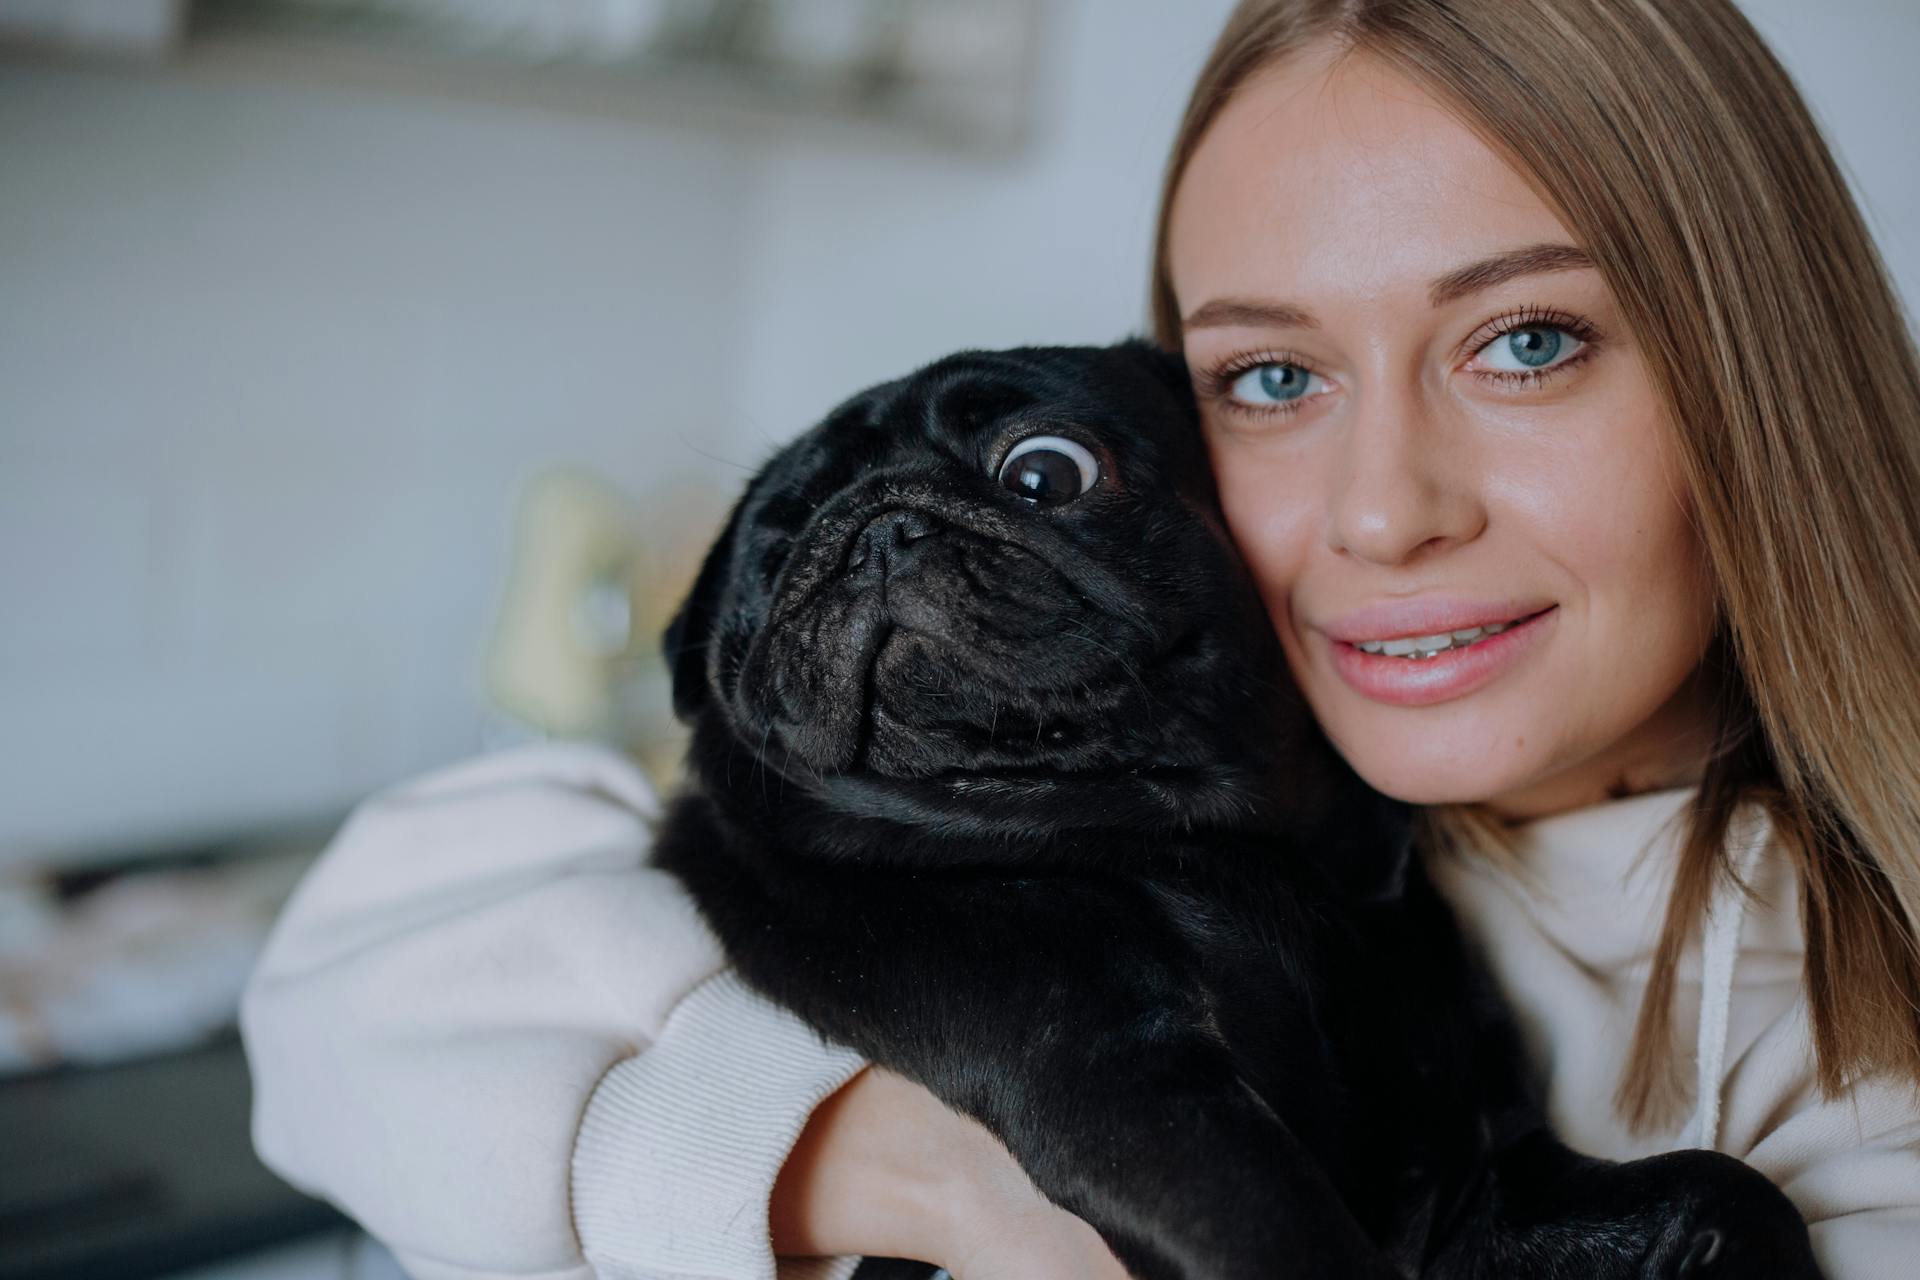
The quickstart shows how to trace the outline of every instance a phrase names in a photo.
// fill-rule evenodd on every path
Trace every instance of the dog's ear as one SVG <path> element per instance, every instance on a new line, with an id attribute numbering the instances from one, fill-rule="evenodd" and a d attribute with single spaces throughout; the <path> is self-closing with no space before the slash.
<path id="1" fill-rule="evenodd" d="M 1135 362 L 1147 373 L 1175 396 L 1183 404 L 1190 402 L 1193 394 L 1189 370 L 1182 353 L 1165 348 L 1144 337 L 1131 337 L 1116 345 L 1115 351 Z"/>
<path id="2" fill-rule="evenodd" d="M 1354 806 L 1350 822 L 1342 830 L 1347 852 L 1341 860 L 1340 878 L 1344 888 L 1358 900 L 1376 902 L 1397 901 L 1405 894 L 1416 856 L 1416 827 L 1414 811 L 1408 806 L 1372 794 Z"/>
<path id="3" fill-rule="evenodd" d="M 1284 772 L 1293 782 L 1294 807 L 1289 823 L 1306 857 L 1342 896 L 1356 901 L 1381 902 L 1398 900 L 1406 891 L 1418 857 L 1417 808 L 1378 792 L 1356 773 L 1317 724 L 1312 722 L 1303 697 L 1295 693 L 1296 704 L 1276 722 L 1282 727 L 1303 724 L 1310 727 L 1304 739 L 1295 738 L 1288 748 Z M 1268 661 L 1284 665 L 1285 658 L 1276 652 Z"/>
<path id="4" fill-rule="evenodd" d="M 732 572 L 736 540 L 748 499 L 744 495 L 733 507 L 722 530 L 707 553 L 689 593 L 663 633 L 663 651 L 671 678 L 673 707 L 677 717 L 690 724 L 707 699 L 707 653 L 714 631 L 720 600 Z"/>

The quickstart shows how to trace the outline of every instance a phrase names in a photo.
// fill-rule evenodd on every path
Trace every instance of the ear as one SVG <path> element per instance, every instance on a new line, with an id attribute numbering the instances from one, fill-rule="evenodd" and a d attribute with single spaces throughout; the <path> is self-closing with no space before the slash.
<path id="1" fill-rule="evenodd" d="M 1144 337 L 1131 337 L 1117 344 L 1113 350 L 1137 363 L 1147 373 L 1174 395 L 1181 404 L 1190 404 L 1192 397 L 1191 377 L 1182 353 L 1165 348 Z"/>
<path id="2" fill-rule="evenodd" d="M 1343 887 L 1357 899 L 1378 902 L 1399 900 L 1405 893 L 1416 855 L 1414 812 L 1409 806 L 1372 794 L 1354 806 L 1351 819 L 1340 833 L 1344 847 L 1336 874 Z"/>
<path id="3" fill-rule="evenodd" d="M 744 495 L 733 507 L 724 526 L 707 553 L 687 598 L 669 623 L 663 637 L 663 652 L 671 676 L 673 705 L 676 717 L 689 724 L 708 700 L 708 648 L 713 636 L 720 601 L 732 572 L 735 555 L 734 546 L 747 500 Z"/>
<path id="4" fill-rule="evenodd" d="M 1396 901 L 1406 892 L 1418 861 L 1417 807 L 1376 791 L 1352 769 L 1317 724 L 1312 721 L 1307 741 L 1297 745 L 1289 772 L 1298 784 L 1295 832 L 1302 838 L 1299 847 L 1335 890 L 1350 900 L 1373 902 Z M 1289 715 L 1284 723 L 1293 724 L 1293 715 L 1308 716 L 1303 697 L 1298 711 Z M 1284 657 L 1277 655 L 1271 660 L 1284 664 Z"/>
<path id="5" fill-rule="evenodd" d="M 1335 800 L 1330 810 L 1308 827 L 1307 849 L 1329 881 L 1345 898 L 1366 902 L 1396 901 L 1406 892 L 1417 856 L 1415 808 L 1375 792 L 1354 775 L 1331 788 Z"/>

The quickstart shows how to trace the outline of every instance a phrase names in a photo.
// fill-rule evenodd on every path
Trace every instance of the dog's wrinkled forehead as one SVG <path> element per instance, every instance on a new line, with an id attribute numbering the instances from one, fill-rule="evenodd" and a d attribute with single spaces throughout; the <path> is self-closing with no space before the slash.
<path id="1" fill-rule="evenodd" d="M 972 476 L 985 494 L 996 483 L 1006 455 L 1023 440 L 1044 434 L 1065 437 L 1096 453 L 1103 483 L 1110 487 L 1174 486 L 1183 490 L 1209 483 L 1183 364 L 1178 358 L 1141 342 L 1110 348 L 1033 348 L 999 352 L 965 352 L 854 396 L 785 450 L 763 475 L 753 518 L 793 531 L 835 494 L 877 471 L 943 473 L 950 479 Z"/>

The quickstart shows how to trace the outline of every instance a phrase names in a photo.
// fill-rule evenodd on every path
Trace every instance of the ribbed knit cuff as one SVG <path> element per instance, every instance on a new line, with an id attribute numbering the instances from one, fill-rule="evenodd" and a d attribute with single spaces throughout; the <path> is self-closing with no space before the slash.
<path id="1" fill-rule="evenodd" d="M 730 967 L 697 985 L 675 1006 L 654 1044 L 606 1072 L 588 1102 L 572 1157 L 572 1208 L 582 1250 L 603 1280 L 848 1280 L 859 1258 L 775 1259 L 770 1247 L 769 1204 L 773 1182 L 815 1107 L 867 1064 L 858 1053 L 827 1043 L 794 1015 L 753 992 Z"/>

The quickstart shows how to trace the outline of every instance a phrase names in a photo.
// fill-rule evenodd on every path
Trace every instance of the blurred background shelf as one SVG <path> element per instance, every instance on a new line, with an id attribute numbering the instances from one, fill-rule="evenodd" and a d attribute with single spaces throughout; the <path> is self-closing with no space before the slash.
<path id="1" fill-rule="evenodd" d="M 287 1187 L 254 1158 L 248 1133 L 250 1087 L 237 1036 L 189 1050 L 105 1068 L 67 1068 L 9 1081 L 0 1090 L 0 1134 L 5 1134 L 6 1155 L 0 1162 L 0 1280 L 124 1280 L 161 1275 L 347 1226 L 336 1211 Z"/>
<path id="2" fill-rule="evenodd" d="M 261 77 L 685 124 L 757 134 L 796 129 L 833 132 L 849 139 L 1000 152 L 1018 149 L 1028 133 L 1045 0 L 123 0 L 57 5 L 44 0 L 0 0 L 0 36 L 17 52 L 148 62 L 191 75 Z"/>

